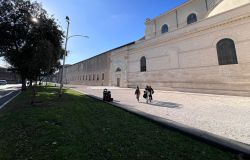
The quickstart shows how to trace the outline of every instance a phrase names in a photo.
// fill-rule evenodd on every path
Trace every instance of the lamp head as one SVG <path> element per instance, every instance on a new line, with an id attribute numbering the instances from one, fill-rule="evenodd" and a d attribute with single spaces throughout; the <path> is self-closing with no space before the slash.
<path id="1" fill-rule="evenodd" d="M 69 17 L 67 16 L 66 15 L 66 20 L 69 21 L 70 21 Z"/>

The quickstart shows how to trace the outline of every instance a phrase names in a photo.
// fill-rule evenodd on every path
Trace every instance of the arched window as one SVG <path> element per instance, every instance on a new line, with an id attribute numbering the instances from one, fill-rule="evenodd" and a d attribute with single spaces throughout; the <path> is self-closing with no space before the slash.
<path id="1" fill-rule="evenodd" d="M 217 44 L 217 50 L 219 65 L 236 64 L 238 64 L 236 52 L 234 41 L 231 39 L 225 38 L 227 39 L 224 39 L 220 40 Z"/>
<path id="2" fill-rule="evenodd" d="M 140 62 L 141 72 L 146 72 L 146 59 L 143 55 L 143 57 L 141 57 Z"/>
<path id="3" fill-rule="evenodd" d="M 121 68 L 118 67 L 116 70 L 116 72 L 121 72 Z"/>
<path id="4" fill-rule="evenodd" d="M 162 33 L 167 33 L 168 31 L 168 25 L 166 24 L 164 24 L 161 29 L 161 33 L 164 34 Z"/>
<path id="5" fill-rule="evenodd" d="M 197 22 L 197 17 L 195 13 L 190 14 L 187 18 L 187 24 L 191 24 L 192 23 Z"/>

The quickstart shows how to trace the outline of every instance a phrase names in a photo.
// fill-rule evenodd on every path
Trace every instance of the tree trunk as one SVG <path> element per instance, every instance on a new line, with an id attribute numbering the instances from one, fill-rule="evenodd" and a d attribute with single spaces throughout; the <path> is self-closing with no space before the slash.
<path id="1" fill-rule="evenodd" d="M 31 105 L 33 105 L 35 103 L 36 91 L 36 84 L 32 86 L 32 91 L 33 93 L 31 101 Z"/>
<path id="2" fill-rule="evenodd" d="M 29 87 L 32 87 L 33 80 L 30 80 Z"/>
<path id="3" fill-rule="evenodd" d="M 26 89 L 26 78 L 23 76 L 21 76 L 22 86 L 22 91 L 25 91 Z"/>

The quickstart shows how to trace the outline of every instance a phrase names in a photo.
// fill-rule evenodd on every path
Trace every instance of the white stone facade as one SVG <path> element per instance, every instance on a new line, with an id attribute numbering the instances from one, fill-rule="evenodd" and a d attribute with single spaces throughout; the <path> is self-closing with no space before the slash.
<path id="1" fill-rule="evenodd" d="M 80 84 L 87 85 L 104 86 L 111 85 L 109 84 L 110 70 L 110 53 L 104 53 L 99 55 L 98 55 L 89 59 L 85 60 L 65 68 L 65 72 L 64 81 L 70 84 Z"/>
<path id="2" fill-rule="evenodd" d="M 140 40 L 112 50 L 106 53 L 109 63 L 106 67 L 109 72 L 109 80 L 108 85 L 124 87 L 130 87 L 151 85 L 155 89 L 210 93 L 241 95 L 250 96 L 250 4 L 250 0 L 191 0 L 186 3 L 166 13 L 159 16 L 152 20 L 147 19 L 146 26 L 145 37 Z M 218 42 L 224 39 L 229 39 L 233 41 L 235 47 L 237 59 L 237 64 L 219 65 L 217 46 Z M 146 72 L 141 72 L 141 65 L 140 61 L 142 57 L 146 57 Z M 195 14 L 197 21 L 191 24 L 187 24 L 187 20 L 190 14 Z M 162 27 L 165 23 L 168 27 L 168 33 L 162 33 Z"/>

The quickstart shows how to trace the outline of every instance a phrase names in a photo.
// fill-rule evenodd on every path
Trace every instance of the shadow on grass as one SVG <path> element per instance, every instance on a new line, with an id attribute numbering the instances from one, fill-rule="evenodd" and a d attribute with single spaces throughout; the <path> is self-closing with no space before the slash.
<path id="1" fill-rule="evenodd" d="M 2 112 L 24 109 L 23 108 L 43 107 L 50 107 L 57 103 L 62 101 L 63 98 L 59 98 L 59 90 L 57 87 L 53 87 L 49 86 L 47 87 L 37 86 L 36 88 L 37 94 L 36 92 L 36 97 L 33 105 L 30 104 L 33 94 L 32 90 L 31 88 L 27 88 L 27 90 L 23 92 L 16 98 L 5 107 L 0 110 Z M 65 88 L 64 91 L 65 92 L 66 92 Z"/>

